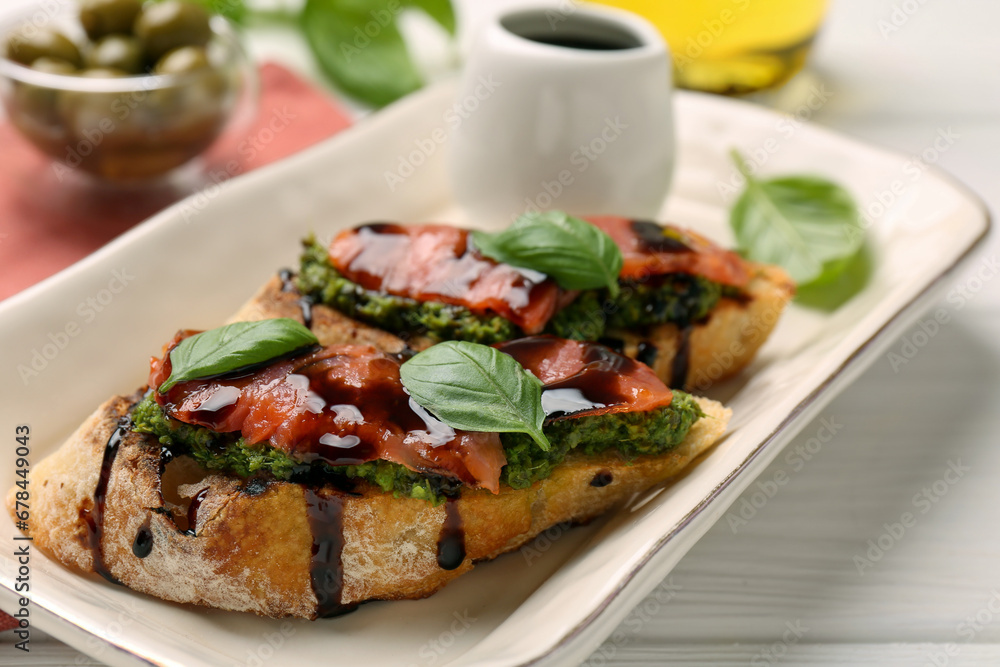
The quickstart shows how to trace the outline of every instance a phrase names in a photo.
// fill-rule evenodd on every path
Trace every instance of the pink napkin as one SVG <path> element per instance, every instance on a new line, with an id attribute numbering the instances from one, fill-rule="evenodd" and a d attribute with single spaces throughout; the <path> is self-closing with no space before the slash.
<path id="1" fill-rule="evenodd" d="M 0 299 L 8 297 L 72 264 L 187 193 L 173 186 L 121 190 L 77 176 L 60 179 L 51 161 L 35 150 L 8 122 L 0 123 Z M 351 124 L 349 116 L 328 97 L 285 68 L 273 63 L 260 66 L 261 92 L 259 113 L 251 130 L 209 151 L 204 160 L 206 173 L 221 178 L 242 174 L 293 154 L 343 130 Z M 18 627 L 17 620 L 0 611 L 0 632 Z"/>
<path id="2" fill-rule="evenodd" d="M 12 617 L 0 611 L 0 632 L 13 629 L 18 627 L 18 621 Z"/>
<path id="3" fill-rule="evenodd" d="M 60 177 L 50 160 L 38 152 L 8 122 L 0 122 L 0 299 L 6 298 L 74 263 L 141 221 L 189 193 L 175 185 L 136 188 L 128 190 L 100 184 L 76 173 Z M 259 113 L 252 128 L 213 147 L 204 158 L 205 172 L 218 178 L 241 174 L 282 159 L 333 135 L 351 125 L 350 117 L 329 97 L 279 65 L 267 64 L 260 66 L 261 92 Z"/>

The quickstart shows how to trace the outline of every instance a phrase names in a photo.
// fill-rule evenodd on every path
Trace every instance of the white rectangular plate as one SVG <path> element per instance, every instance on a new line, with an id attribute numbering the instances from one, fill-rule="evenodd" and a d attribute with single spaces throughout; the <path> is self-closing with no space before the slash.
<path id="1" fill-rule="evenodd" d="M 724 244 L 731 242 L 719 185 L 733 176 L 728 149 L 768 149 L 767 173 L 816 172 L 845 184 L 872 215 L 870 238 L 876 257 L 875 277 L 862 293 L 832 315 L 792 306 L 750 370 L 713 392 L 727 401 L 735 414 L 728 437 L 677 482 L 634 499 L 628 507 L 587 527 L 554 532 L 521 551 L 482 565 L 428 600 L 370 604 L 345 617 L 314 622 L 273 620 L 161 602 L 93 578 L 78 576 L 34 552 L 31 575 L 32 620 L 39 628 L 112 665 L 260 665 L 264 664 L 481 665 L 569 664 L 583 659 L 664 576 L 813 415 L 860 372 L 937 294 L 943 278 L 963 262 L 990 228 L 986 210 L 976 197 L 938 171 L 904 172 L 905 158 L 811 126 L 793 130 L 771 111 L 725 99 L 681 92 L 677 97 L 680 146 L 677 179 L 663 219 L 695 228 Z M 144 383 L 148 359 L 179 328 L 208 328 L 218 325 L 280 267 L 295 265 L 299 238 L 315 229 L 323 238 L 346 226 L 372 220 L 465 222 L 452 204 L 445 172 L 445 146 L 425 141 L 446 125 L 444 113 L 454 91 L 448 83 L 412 97 L 312 150 L 193 198 L 158 215 L 62 273 L 0 304 L 0 370 L 0 436 L 4 441 L 0 488 L 12 487 L 15 425 L 30 424 L 33 462 L 52 451 L 92 409 L 110 395 L 129 392 Z M 13 607 L 17 567 L 6 547 L 0 557 L 0 600 Z M 385 177 L 404 159 L 425 162 L 391 193 Z M 888 210 L 879 210 L 877 195 L 897 181 L 905 188 Z M 0 519 L 3 544 L 13 545 L 14 527 L 5 511 Z"/>

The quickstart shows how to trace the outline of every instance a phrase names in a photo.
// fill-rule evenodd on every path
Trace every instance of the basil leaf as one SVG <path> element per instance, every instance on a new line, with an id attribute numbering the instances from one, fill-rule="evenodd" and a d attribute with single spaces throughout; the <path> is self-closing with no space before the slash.
<path id="1" fill-rule="evenodd" d="M 455 35 L 457 27 L 455 15 L 451 0 L 407 0 L 406 4 L 422 9 L 426 13 L 451 35 Z"/>
<path id="2" fill-rule="evenodd" d="M 414 65 L 397 25 L 398 16 L 404 8 L 413 7 L 421 9 L 450 33 L 455 32 L 455 16 L 450 0 L 307 0 L 301 16 L 302 27 L 312 51 L 323 71 L 341 89 L 365 103 L 380 107 L 422 87 L 424 81 Z"/>
<path id="3" fill-rule="evenodd" d="M 162 394 L 180 382 L 219 375 L 273 359 L 305 347 L 318 344 L 318 340 L 310 330 L 295 320 L 281 318 L 249 322 L 239 322 L 197 334 L 182 340 L 170 353 L 172 373 L 158 389 Z"/>
<path id="4" fill-rule="evenodd" d="M 621 250 L 607 234 L 589 223 L 559 211 L 524 214 L 509 228 L 498 233 L 473 232 L 474 242 L 482 254 L 493 259 L 513 266 L 545 273 L 566 289 L 579 290 L 607 287 L 613 297 L 619 293 L 618 278 L 624 263 Z"/>
<path id="5" fill-rule="evenodd" d="M 798 285 L 833 282 L 846 268 L 863 243 L 864 236 L 855 202 L 847 190 L 832 182 L 818 177 L 792 176 L 768 180 L 758 180 L 751 175 L 742 157 L 734 151 L 733 157 L 747 181 L 746 188 L 731 211 L 730 222 L 740 248 L 749 259 L 782 266 Z"/>
<path id="6" fill-rule="evenodd" d="M 403 385 L 415 401 L 451 427 L 468 431 L 487 432 L 518 432 L 527 434 L 546 452 L 551 445 L 541 429 L 545 416 L 541 401 L 542 383 L 510 356 L 490 347 L 469 342 L 449 341 L 434 346 L 416 355 L 401 366 L 400 373 Z"/>
<path id="7" fill-rule="evenodd" d="M 831 313 L 852 298 L 866 286 L 874 270 L 873 251 L 866 242 L 853 257 L 846 259 L 844 265 L 837 264 L 838 274 L 831 278 L 823 276 L 809 284 L 798 288 L 795 299 L 799 304 Z"/>

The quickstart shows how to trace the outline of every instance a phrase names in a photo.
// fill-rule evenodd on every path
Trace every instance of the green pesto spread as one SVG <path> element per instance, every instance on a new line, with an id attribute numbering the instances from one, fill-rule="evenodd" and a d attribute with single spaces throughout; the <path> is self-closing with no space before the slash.
<path id="1" fill-rule="evenodd" d="M 690 429 L 704 414 L 693 397 L 675 389 L 671 405 L 646 412 L 633 412 L 560 419 L 548 421 L 543 429 L 552 446 L 548 452 L 543 452 L 529 436 L 519 433 L 500 434 L 507 462 L 501 472 L 501 481 L 514 488 L 526 488 L 536 481 L 548 477 L 555 466 L 562 462 L 569 451 L 576 450 L 590 456 L 615 449 L 628 461 L 640 456 L 661 454 L 674 448 L 685 439 Z"/>
<path id="2" fill-rule="evenodd" d="M 515 324 L 498 315 L 477 315 L 467 308 L 433 301 L 424 302 L 366 289 L 342 276 L 330 262 L 328 250 L 313 237 L 304 240 L 298 284 L 302 293 L 351 317 L 399 335 L 425 335 L 435 341 L 458 340 L 490 345 L 519 337 L 523 334 Z M 612 298 L 607 290 L 585 290 L 574 301 L 556 313 L 544 332 L 564 338 L 585 341 L 595 341 L 603 337 L 608 328 L 630 328 L 668 323 L 683 325 L 703 319 L 715 306 L 725 290 L 721 285 L 700 277 L 683 274 L 668 274 L 643 283 L 622 280 L 620 294 Z"/>
<path id="3" fill-rule="evenodd" d="M 355 319 L 398 334 L 423 334 L 436 341 L 459 340 L 488 345 L 519 337 L 520 332 L 517 326 L 501 316 L 479 316 L 465 307 L 436 302 L 422 302 L 412 299 L 368 290 L 340 275 L 330 261 L 327 249 L 312 237 L 305 239 L 298 284 L 300 292 Z"/>
<path id="4" fill-rule="evenodd" d="M 185 424 L 167 416 L 150 394 L 135 407 L 132 413 L 133 431 L 153 435 L 176 455 L 187 454 L 207 470 L 231 472 L 244 478 L 259 474 L 268 474 L 277 479 L 295 481 L 313 479 L 318 475 L 331 475 L 364 480 L 396 496 L 422 499 L 437 505 L 461 486 L 458 481 L 441 475 L 416 473 L 399 464 L 380 460 L 352 466 L 329 466 L 323 463 L 303 463 L 266 443 L 251 445 L 236 433 L 220 434 L 203 427 Z M 615 449 L 628 461 L 642 455 L 665 453 L 682 442 L 693 424 L 704 415 L 694 399 L 684 392 L 674 391 L 671 405 L 651 411 L 558 419 L 547 422 L 543 430 L 553 446 L 546 453 L 528 436 L 521 434 L 501 434 L 501 440 L 508 462 L 501 471 L 501 482 L 514 488 L 526 488 L 536 481 L 548 477 L 573 449 L 591 455 Z"/>
<path id="5" fill-rule="evenodd" d="M 683 274 L 669 274 L 644 283 L 621 281 L 618 297 L 611 297 L 607 290 L 590 290 L 582 292 L 573 302 L 555 314 L 548 324 L 547 332 L 563 338 L 585 341 L 599 340 L 609 328 L 632 328 L 670 323 L 682 326 L 701 320 L 716 306 L 723 292 L 722 286 L 699 276 Z"/>

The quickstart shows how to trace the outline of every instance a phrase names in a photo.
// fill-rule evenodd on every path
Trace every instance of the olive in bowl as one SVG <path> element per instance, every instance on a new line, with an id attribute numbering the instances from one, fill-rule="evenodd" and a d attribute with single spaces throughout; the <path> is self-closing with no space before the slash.
<path id="1" fill-rule="evenodd" d="M 0 22 L 0 98 L 12 123 L 38 148 L 64 165 L 115 182 L 154 180 L 195 159 L 217 139 L 233 115 L 254 105 L 255 73 L 230 25 L 222 17 L 210 16 L 199 6 L 180 0 L 141 4 L 136 0 L 80 0 L 78 5 L 69 4 L 42 29 L 32 23 L 41 4 Z"/>
<path id="2" fill-rule="evenodd" d="M 103 37 L 114 34 L 128 34 L 132 32 L 136 20 L 142 11 L 142 2 L 138 0 L 79 0 L 79 14 L 80 22 L 90 40 L 95 41 Z"/>
<path id="3" fill-rule="evenodd" d="M 158 59 L 174 49 L 186 46 L 205 46 L 212 36 L 208 15 L 202 7 L 184 2 L 166 2 L 148 6 L 137 19 L 134 26 L 134 34 L 144 43 L 148 53 L 153 59 Z"/>

